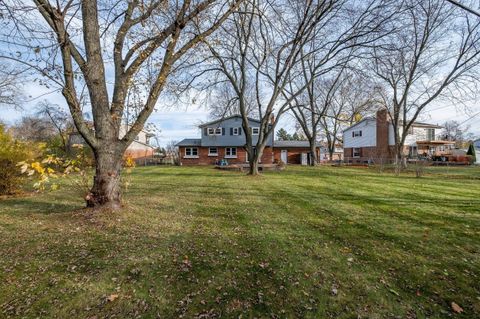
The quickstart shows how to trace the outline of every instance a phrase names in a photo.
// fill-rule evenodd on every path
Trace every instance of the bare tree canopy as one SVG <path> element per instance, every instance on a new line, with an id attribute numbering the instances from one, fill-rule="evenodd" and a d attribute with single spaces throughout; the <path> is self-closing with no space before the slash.
<path id="1" fill-rule="evenodd" d="M 387 108 L 394 130 L 396 162 L 402 162 L 402 149 L 409 129 L 425 109 L 431 103 L 447 96 L 457 98 L 460 94 L 462 99 L 476 89 L 478 78 L 478 67 L 480 63 L 480 20 L 452 6 L 445 6 L 441 1 L 431 0 L 410 0 L 399 3 L 397 9 L 398 17 L 392 21 L 396 31 L 378 42 L 372 51 L 371 66 L 374 75 L 377 79 L 380 87 L 386 89 L 382 92 L 383 104 Z"/>
<path id="2" fill-rule="evenodd" d="M 113 208 L 120 207 L 120 194 L 119 181 L 123 153 L 143 127 L 152 112 L 176 64 L 193 48 L 216 30 L 237 7 L 242 0 L 223 1 L 215 0 L 189 0 L 179 1 L 159 0 L 141 1 L 137 0 L 127 1 L 67 0 L 59 1 L 37 0 L 30 1 L 8 0 L 2 8 L 3 23 L 0 40 L 9 46 L 8 51 L 2 52 L 1 56 L 24 66 L 29 70 L 39 72 L 43 77 L 40 82 L 58 86 L 62 91 L 77 129 L 94 151 L 96 162 L 96 173 L 93 187 L 86 200 L 89 206 L 107 205 Z M 130 93 L 140 87 L 146 90 L 136 100 L 137 111 L 125 136 L 119 136 L 120 126 L 125 117 L 126 104 Z M 85 105 L 89 106 L 93 121 L 92 128 L 83 117 Z"/>

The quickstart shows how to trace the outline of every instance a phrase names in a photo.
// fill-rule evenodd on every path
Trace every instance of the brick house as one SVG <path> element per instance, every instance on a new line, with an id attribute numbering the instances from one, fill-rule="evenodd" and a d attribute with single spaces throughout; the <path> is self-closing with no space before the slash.
<path id="1" fill-rule="evenodd" d="M 182 165 L 213 165 L 223 158 L 230 164 L 248 164 L 248 157 L 245 148 L 246 141 L 244 131 L 242 125 L 242 117 L 239 115 L 234 115 L 226 118 L 206 123 L 199 126 L 201 130 L 201 138 L 193 139 L 185 139 L 176 144 L 179 149 L 180 161 Z M 302 141 L 274 141 L 273 134 L 268 137 L 268 141 L 262 155 L 261 164 L 270 164 L 282 161 L 289 164 L 301 164 L 309 152 L 308 142 Z M 252 134 L 252 142 L 254 146 L 257 143 L 260 130 L 260 121 L 255 119 L 249 118 L 249 124 Z"/>
<path id="2" fill-rule="evenodd" d="M 394 131 L 393 126 L 388 118 L 388 114 L 386 109 L 379 109 L 374 117 L 367 117 L 343 131 L 344 161 L 348 163 L 392 162 L 394 158 Z M 426 123 L 414 122 L 410 129 L 405 141 L 403 152 L 406 157 L 411 158 L 439 156 L 449 154 L 454 147 L 455 142 L 442 140 L 440 138 L 440 132 L 441 126 Z"/>

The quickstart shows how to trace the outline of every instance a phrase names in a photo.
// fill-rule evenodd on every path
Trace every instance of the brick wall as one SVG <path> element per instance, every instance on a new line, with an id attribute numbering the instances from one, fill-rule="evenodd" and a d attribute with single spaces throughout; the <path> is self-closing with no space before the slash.
<path id="1" fill-rule="evenodd" d="M 198 158 L 184 158 L 185 154 L 185 147 L 179 147 L 180 155 L 180 160 L 183 165 L 214 165 L 217 160 L 222 160 L 225 156 L 225 147 L 217 147 L 218 155 L 216 156 L 208 156 L 209 151 L 209 147 L 197 147 L 198 151 Z M 237 147 L 237 158 L 226 158 L 229 164 L 243 164 L 247 163 L 247 156 L 246 150 L 242 147 Z M 272 148 L 266 147 L 262 155 L 262 164 L 273 164 L 273 153 Z"/>

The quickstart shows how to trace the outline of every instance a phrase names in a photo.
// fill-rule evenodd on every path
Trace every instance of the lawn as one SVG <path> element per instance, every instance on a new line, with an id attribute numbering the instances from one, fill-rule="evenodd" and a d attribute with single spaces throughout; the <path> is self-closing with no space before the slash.
<path id="1" fill-rule="evenodd" d="M 126 207 L 122 211 L 111 213 L 90 213 L 79 209 L 83 204 L 78 191 L 68 183 L 54 192 L 4 200 L 0 202 L 0 317 L 56 318 L 218 318 L 426 318 L 480 318 L 480 168 L 433 168 L 421 179 L 407 173 L 399 177 L 365 168 L 291 167 L 282 172 L 271 172 L 256 178 L 233 172 L 218 171 L 211 168 L 165 167 L 136 168 L 131 177 L 133 182 L 125 196 Z M 453 301 L 464 311 L 457 314 L 452 308 Z"/>

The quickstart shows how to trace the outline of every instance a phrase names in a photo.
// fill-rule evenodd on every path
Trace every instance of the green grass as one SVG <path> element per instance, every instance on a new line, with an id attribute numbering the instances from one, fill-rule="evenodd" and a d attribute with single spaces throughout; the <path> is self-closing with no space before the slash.
<path id="1" fill-rule="evenodd" d="M 78 192 L 67 183 L 58 191 L 21 198 L 10 198 L 0 202 L 0 317 L 117 318 L 195 318 L 250 318 L 438 318 L 447 317 L 469 318 L 480 317 L 480 168 L 429 168 L 426 176 L 418 179 L 409 173 L 398 177 L 388 173 L 379 174 L 374 169 L 320 167 L 316 168 L 289 167 L 285 172 L 270 172 L 258 178 L 206 168 L 151 167 L 134 169 L 133 185 L 125 196 L 126 208 L 119 212 L 93 214 L 78 210 L 83 204 Z M 465 310 L 456 315 L 450 306 L 453 301 Z"/>

